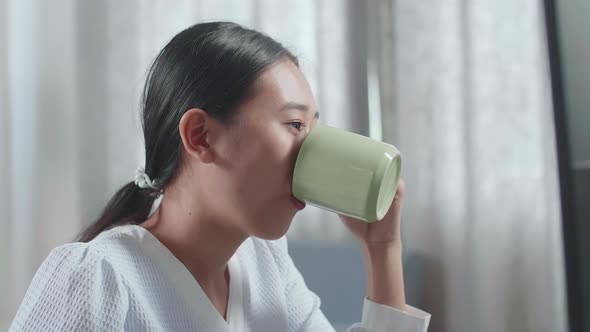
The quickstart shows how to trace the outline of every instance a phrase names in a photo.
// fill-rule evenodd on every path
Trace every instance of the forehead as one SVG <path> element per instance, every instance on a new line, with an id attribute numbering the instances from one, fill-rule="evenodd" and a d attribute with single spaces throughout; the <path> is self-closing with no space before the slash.
<path id="1" fill-rule="evenodd" d="M 284 60 L 272 66 L 263 73 L 255 82 L 250 97 L 247 101 L 247 104 L 256 104 L 259 106 L 265 106 L 266 109 L 273 108 L 278 109 L 288 102 L 293 102 L 306 105 L 311 109 L 316 109 L 315 101 L 307 80 L 299 68 L 290 61 Z"/>

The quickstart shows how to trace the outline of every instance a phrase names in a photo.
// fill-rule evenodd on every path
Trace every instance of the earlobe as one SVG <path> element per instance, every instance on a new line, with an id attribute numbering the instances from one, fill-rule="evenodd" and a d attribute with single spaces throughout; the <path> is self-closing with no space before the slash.
<path id="1" fill-rule="evenodd" d="M 210 163 L 213 159 L 213 152 L 207 140 L 208 134 L 208 128 L 207 124 L 209 120 L 208 114 L 204 111 L 200 109 L 190 109 L 183 114 L 179 124 L 179 131 L 184 149 L 187 154 L 196 158 L 205 163 Z"/>

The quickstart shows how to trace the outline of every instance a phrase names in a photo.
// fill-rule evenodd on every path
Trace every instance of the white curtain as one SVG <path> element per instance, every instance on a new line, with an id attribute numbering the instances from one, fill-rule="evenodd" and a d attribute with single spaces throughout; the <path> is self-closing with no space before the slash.
<path id="1" fill-rule="evenodd" d="M 402 226 L 406 250 L 419 252 L 426 262 L 425 298 L 428 308 L 433 314 L 431 329 L 437 331 L 566 331 L 563 260 L 557 170 L 542 2 L 534 0 L 474 1 L 399 1 L 373 3 L 371 24 L 380 35 L 373 39 L 369 54 L 379 68 L 384 140 L 396 143 L 402 152 L 408 192 Z"/>
<path id="2" fill-rule="evenodd" d="M 150 1 L 0 0 L 0 172 L 4 189 L 0 191 L 0 329 L 11 320 L 33 274 L 50 249 L 69 240 L 96 216 L 115 190 L 132 179 L 135 169 L 144 163 L 138 114 L 139 96 L 149 64 L 157 52 L 177 31 L 202 20 L 232 20 L 268 33 L 295 51 L 316 95 L 324 123 L 366 134 L 394 144 L 402 151 L 408 192 L 403 219 L 405 249 L 420 255 L 425 260 L 424 309 L 434 314 L 430 331 L 565 331 L 564 296 L 556 163 L 541 7 L 539 0 L 497 1 L 410 1 L 298 0 Z M 289 233 L 292 238 L 309 238 L 325 241 L 352 241 L 336 216 L 318 209 L 308 208 L 298 216 Z"/>

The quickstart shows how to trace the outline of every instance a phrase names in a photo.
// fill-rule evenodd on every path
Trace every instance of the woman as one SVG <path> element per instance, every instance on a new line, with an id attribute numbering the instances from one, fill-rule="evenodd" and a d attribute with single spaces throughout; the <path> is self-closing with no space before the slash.
<path id="1" fill-rule="evenodd" d="M 320 310 L 320 299 L 308 289 L 288 254 L 285 235 L 296 212 L 306 206 L 291 195 L 291 180 L 298 149 L 318 118 L 317 106 L 296 58 L 280 44 L 264 34 L 227 22 L 213 22 L 194 25 L 175 36 L 158 55 L 149 72 L 142 99 L 142 117 L 146 154 L 145 170 L 140 167 L 135 180 L 119 190 L 107 205 L 99 219 L 81 234 L 79 241 L 55 248 L 36 273 L 11 327 L 13 331 L 27 330 L 231 331 L 333 331 L 332 327 Z M 426 331 L 430 315 L 405 304 L 401 261 L 400 218 L 405 185 L 401 181 L 393 203 L 384 220 L 369 224 L 341 216 L 343 221 L 362 244 L 368 273 L 368 295 L 365 300 L 362 321 L 351 327 L 350 331 Z"/>

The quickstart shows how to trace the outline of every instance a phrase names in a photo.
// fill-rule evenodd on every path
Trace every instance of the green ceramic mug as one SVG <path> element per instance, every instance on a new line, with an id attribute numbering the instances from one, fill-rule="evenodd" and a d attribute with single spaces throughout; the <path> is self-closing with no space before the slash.
<path id="1" fill-rule="evenodd" d="M 308 135 L 303 142 L 296 161 L 294 172 L 292 189 L 294 197 L 308 204 L 321 208 L 369 222 L 381 220 L 389 209 L 396 191 L 401 171 L 401 156 L 399 151 L 392 145 L 378 141 L 350 132 L 336 128 L 318 124 Z"/>

